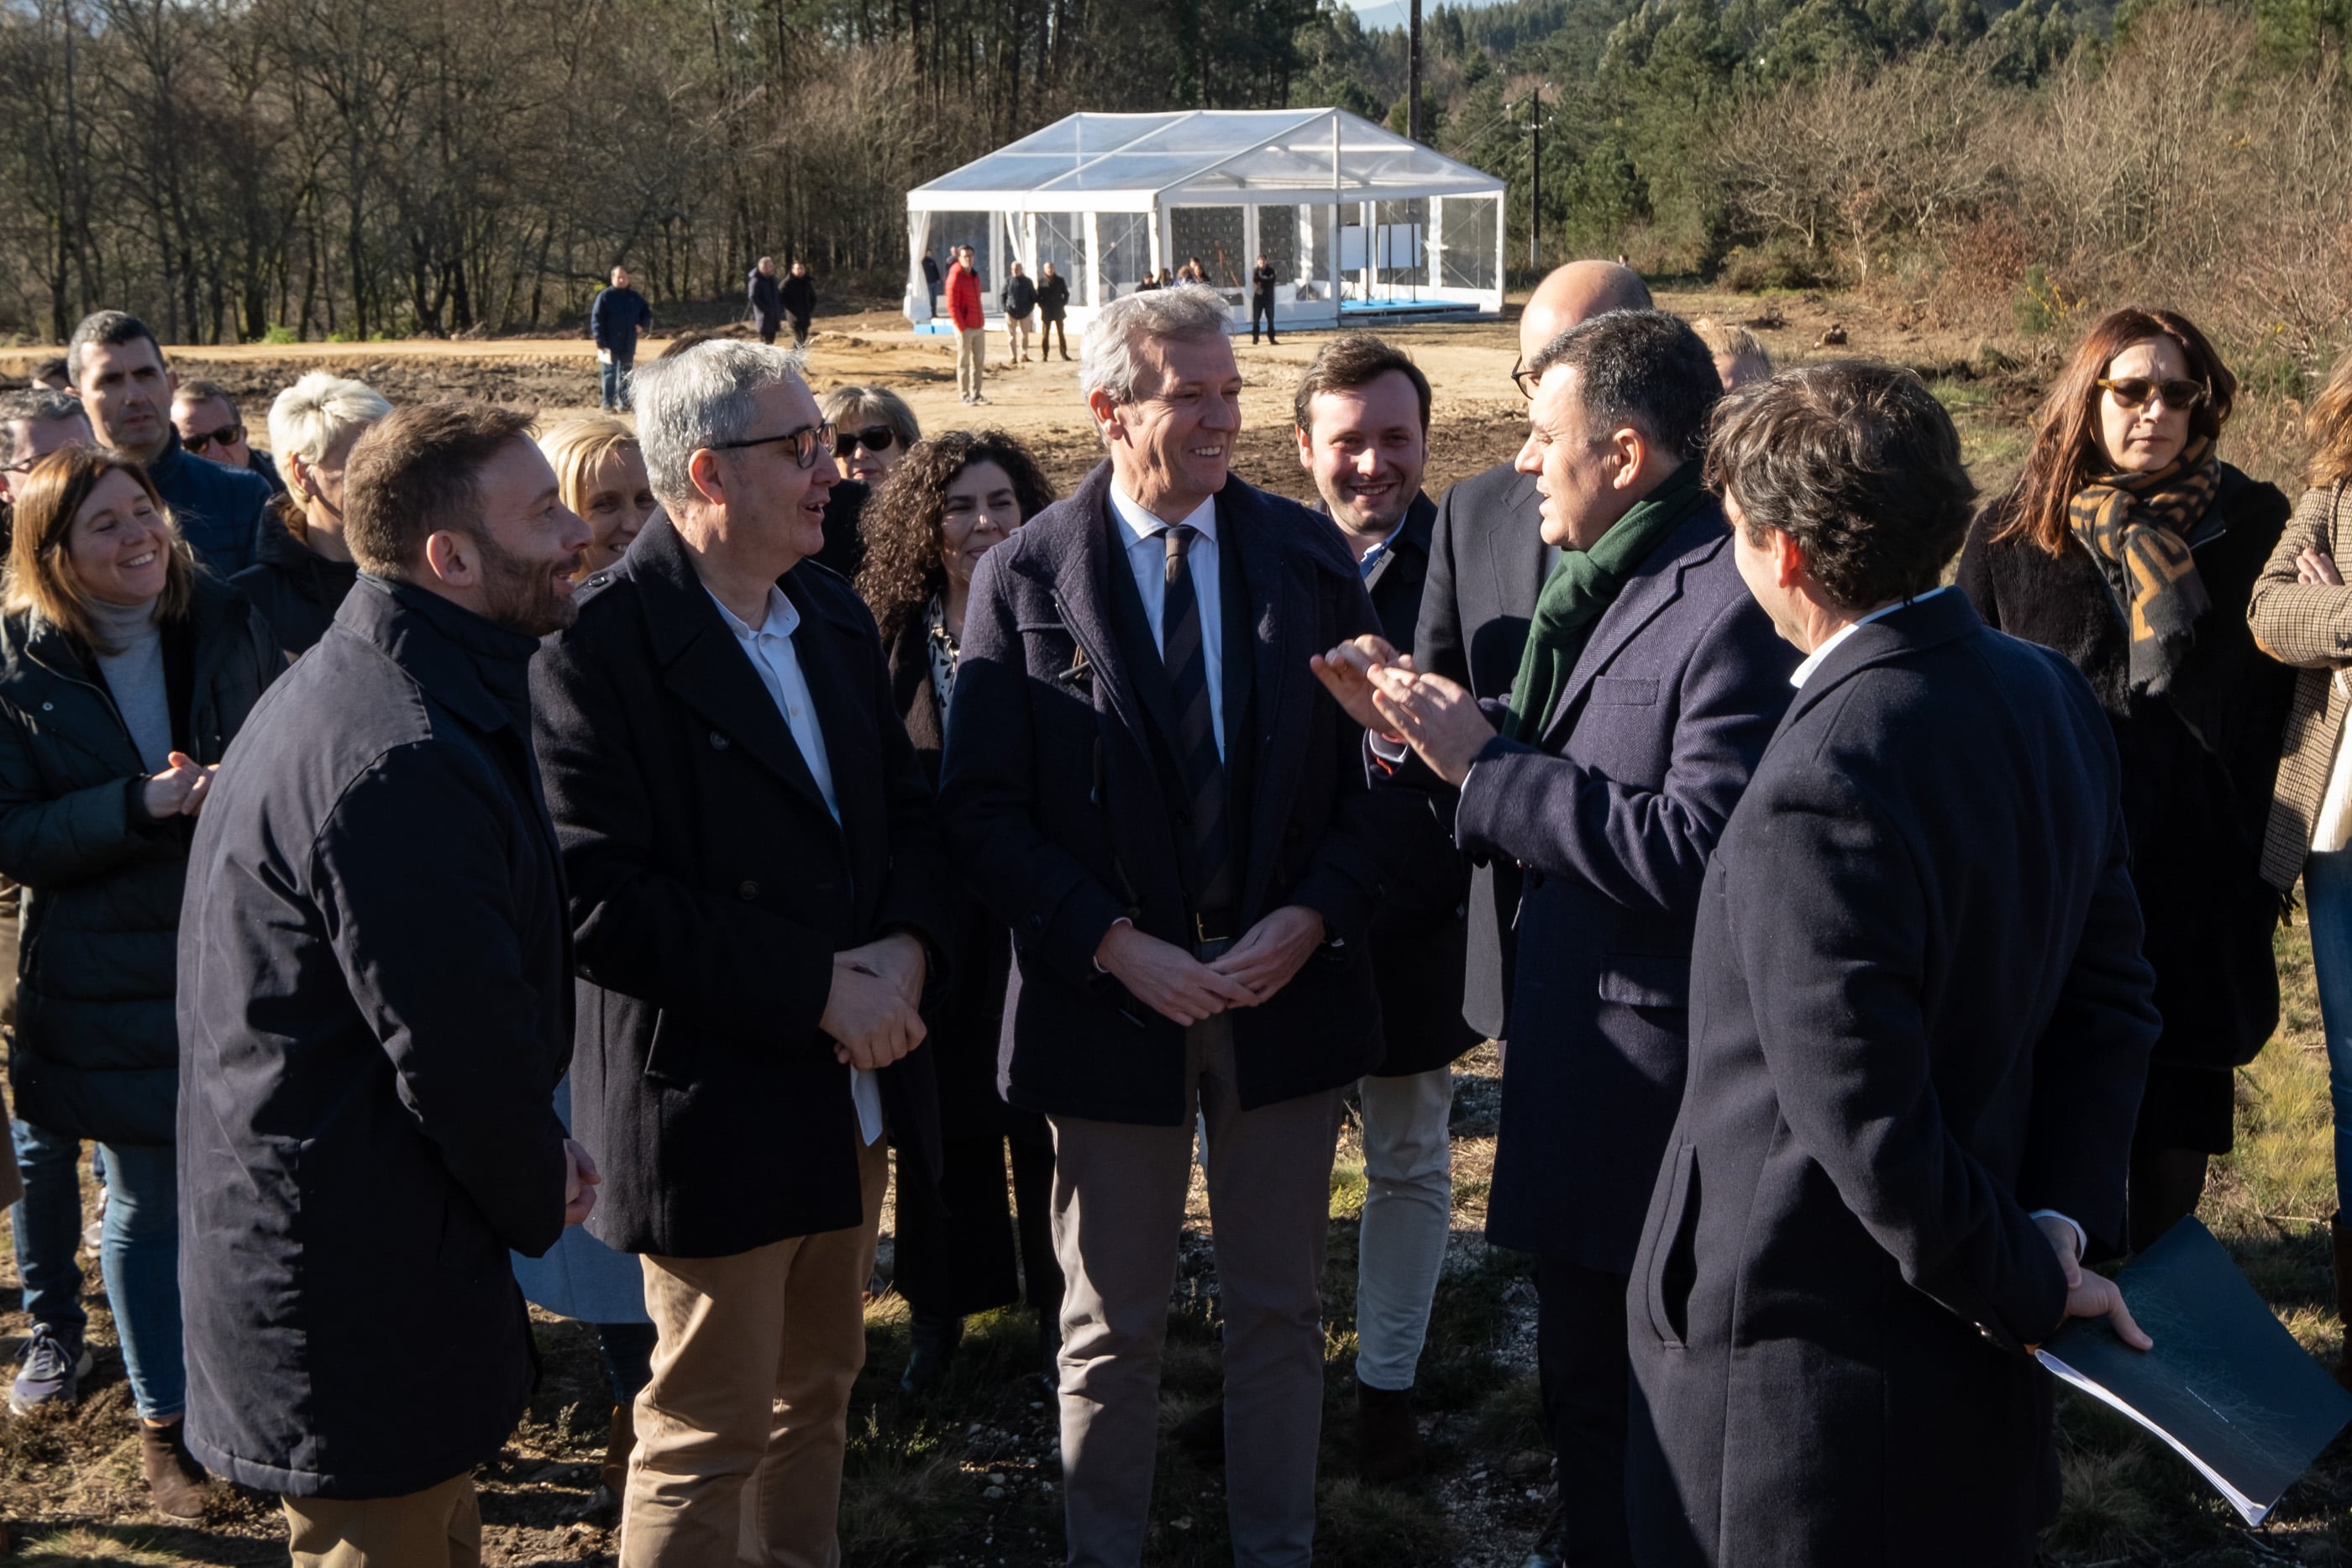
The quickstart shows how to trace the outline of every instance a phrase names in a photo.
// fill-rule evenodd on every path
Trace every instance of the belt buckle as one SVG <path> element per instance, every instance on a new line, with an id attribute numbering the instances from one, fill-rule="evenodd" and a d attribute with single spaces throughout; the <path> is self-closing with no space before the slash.
<path id="1" fill-rule="evenodd" d="M 1213 943 L 1231 943 L 1237 936 L 1231 910 L 1195 912 L 1192 918 L 1197 945 L 1204 946 Z"/>

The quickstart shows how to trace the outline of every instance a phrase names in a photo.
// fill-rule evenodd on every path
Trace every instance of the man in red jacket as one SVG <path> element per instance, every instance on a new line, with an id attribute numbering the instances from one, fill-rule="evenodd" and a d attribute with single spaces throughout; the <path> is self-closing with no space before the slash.
<path id="1" fill-rule="evenodd" d="M 947 277 L 948 311 L 957 333 L 957 377 L 962 402 L 967 404 L 986 403 L 982 389 L 984 356 L 984 319 L 982 287 L 971 246 L 958 246 Z"/>

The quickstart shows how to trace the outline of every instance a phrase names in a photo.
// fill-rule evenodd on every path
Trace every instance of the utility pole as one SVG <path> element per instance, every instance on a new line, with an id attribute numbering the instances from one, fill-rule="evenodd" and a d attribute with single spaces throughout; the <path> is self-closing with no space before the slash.
<path id="1" fill-rule="evenodd" d="M 1422 0 L 1410 0 L 1408 39 L 1408 136 L 1416 142 L 1424 141 L 1424 133 L 1422 79 Z"/>
<path id="2" fill-rule="evenodd" d="M 1529 111 L 1527 130 L 1530 137 L 1529 244 L 1528 265 L 1531 271 L 1539 267 L 1541 168 L 1540 156 L 1540 136 L 1544 120 L 1541 94 L 1550 87 L 1549 82 L 1530 89 L 1527 101 Z"/>

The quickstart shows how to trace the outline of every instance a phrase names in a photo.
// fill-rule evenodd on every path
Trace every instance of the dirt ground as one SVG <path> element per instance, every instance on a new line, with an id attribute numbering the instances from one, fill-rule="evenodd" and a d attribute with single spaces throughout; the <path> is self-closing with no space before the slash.
<path id="1" fill-rule="evenodd" d="M 1534 1420 L 1531 1281 L 1524 1260 L 1486 1249 L 1481 1237 L 1499 1092 L 1499 1061 L 1490 1047 L 1464 1060 L 1457 1076 L 1455 1238 L 1422 1369 L 1421 1403 L 1434 1462 L 1426 1483 L 1410 1491 L 1377 1492 L 1347 1479 L 1352 1415 L 1354 1240 L 1363 1178 L 1352 1128 L 1340 1149 L 1327 1287 L 1330 1344 L 1319 1562 L 1331 1564 L 1515 1566 L 1541 1521 L 1546 1460 Z M 871 1363 L 856 1391 L 843 1517 L 846 1560 L 855 1565 L 1042 1564 L 1059 1561 L 1054 1416 L 1032 1366 L 1034 1320 L 1020 1307 L 976 1319 L 956 1372 L 932 1399 L 908 1403 L 895 1391 L 908 1345 L 905 1305 L 887 1293 L 869 1312 Z M 205 1520 L 184 1527 L 147 1511 L 119 1352 L 90 1253 L 84 1254 L 97 1369 L 74 1411 L 0 1422 L 0 1511 L 23 1560 L 47 1563 L 257 1564 L 288 1561 L 274 1500 L 220 1488 Z M 607 1404 L 590 1329 L 544 1317 L 537 1324 L 543 1378 L 525 1421 L 481 1475 L 489 1563 L 603 1564 L 614 1562 L 613 1520 L 589 1506 Z M 185 348 L 169 355 L 179 374 L 224 382 L 258 428 L 269 397 L 305 371 L 322 368 L 364 380 L 397 402 L 459 394 L 535 407 L 551 416 L 593 406 L 596 364 L 584 340 L 535 340 Z M 1065 491 L 1098 458 L 1100 444 L 1085 423 L 1071 364 L 992 367 L 984 410 L 957 403 L 950 344 L 875 314 L 821 320 L 807 358 L 814 386 L 877 382 L 907 395 L 928 431 L 984 423 L 1019 434 Z M 1924 333 L 1854 301 L 1673 294 L 1660 303 L 1679 312 L 1750 321 L 1784 364 L 1831 352 L 1878 354 L 1937 376 L 1986 485 L 2004 481 L 2020 451 L 2014 433 L 2033 390 L 2021 375 L 1979 376 L 1980 345 Z M 1427 486 L 1432 494 L 1517 452 L 1526 409 L 1510 382 L 1517 326 L 1507 320 L 1384 328 L 1416 357 L 1436 392 Z M 1238 472 L 1265 486 L 1309 499 L 1289 425 L 1290 388 L 1324 336 L 1299 332 L 1275 348 L 1235 343 L 1246 382 Z M 1213 1398 L 1217 1379 L 1209 1217 L 1197 1184 L 1166 1363 L 1162 1419 L 1171 1426 Z M 1171 1568 L 1227 1561 L 1219 1476 L 1166 1448 L 1147 1563 Z M 13 1354 L 25 1332 L 12 1257 L 0 1252 L 0 1354 Z M 47 349 L 0 350 L 0 385 L 20 379 Z M 1842 349 L 1819 342 L 1833 323 L 1848 334 Z"/>

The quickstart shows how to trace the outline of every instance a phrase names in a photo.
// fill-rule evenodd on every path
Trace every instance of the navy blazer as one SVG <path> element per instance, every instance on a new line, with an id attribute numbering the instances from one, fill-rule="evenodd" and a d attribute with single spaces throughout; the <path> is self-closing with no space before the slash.
<path id="1" fill-rule="evenodd" d="M 1013 931 L 1016 950 L 1001 1045 L 1008 1101 L 1022 1108 L 1129 1124 L 1180 1125 L 1185 1117 L 1183 1030 L 1137 1000 L 1093 963 L 1100 939 L 1118 918 L 1189 949 L 1176 801 L 1157 756 L 1173 723 L 1146 717 L 1164 683 L 1142 679 L 1113 622 L 1110 573 L 1129 570 L 1112 547 L 1108 461 L 1069 498 L 1051 506 L 982 559 L 973 582 L 948 727 L 940 805 L 961 873 Z M 1324 916 L 1327 942 L 1274 998 L 1234 1013 L 1239 1098 L 1247 1109 L 1345 1084 L 1379 1063 L 1382 1037 L 1365 939 L 1386 890 L 1397 833 L 1416 806 L 1402 791 L 1369 791 L 1360 759 L 1361 732 L 1332 702 L 1308 666 L 1310 656 L 1378 626 L 1354 561 L 1327 518 L 1232 478 L 1217 497 L 1221 555 L 1231 552 L 1225 624 L 1248 626 L 1249 642 L 1225 643 L 1226 733 L 1252 760 L 1238 919 L 1244 928 L 1279 905 L 1306 904 Z"/>
<path id="2" fill-rule="evenodd" d="M 1431 538 L 1426 584 L 1411 647 L 1419 666 L 1462 684 L 1482 701 L 1507 699 L 1520 662 L 1534 606 L 1559 552 L 1540 538 L 1540 500 L 1533 476 L 1518 473 L 1507 462 L 1453 485 L 1438 507 Z M 1463 1009 L 1465 1021 L 1485 1038 L 1505 1037 L 1512 984 L 1512 924 L 1521 890 L 1516 863 L 1481 859 L 1475 863 L 1466 905 L 1468 926 Z"/>
<path id="3" fill-rule="evenodd" d="M 823 731 L 840 817 L 837 823 L 765 685 L 721 617 L 668 518 L 652 521 L 620 564 L 584 584 L 577 623 L 545 643 L 531 669 L 537 747 L 566 869 L 581 988 L 572 1089 L 574 1134 L 602 1166 L 603 1185 L 589 1229 L 617 1250 L 709 1258 L 860 1223 L 863 1209 L 850 1072 L 821 1030 L 836 953 L 906 929 L 929 942 L 933 992 L 953 942 L 930 790 L 898 713 L 873 620 L 847 583 L 812 559 L 800 562 L 780 583 L 803 619 L 792 640 Z M 927 1045 L 877 1074 L 884 1108 L 901 1156 L 901 1193 L 929 1197 L 939 1140 L 935 1083 Z"/>
<path id="4" fill-rule="evenodd" d="M 1455 825 L 1463 848 L 1526 866 L 1502 1113 L 1487 1229 L 1494 1242 L 1620 1274 L 1630 1269 L 1649 1191 L 1680 1099 L 1685 1057 L 1690 937 L 1705 864 L 1792 693 L 1787 682 L 1799 656 L 1774 631 L 1738 576 L 1723 513 L 1709 501 L 1655 548 L 1597 622 L 1537 747 L 1496 737 L 1483 749 L 1462 792 Z"/>
<path id="5" fill-rule="evenodd" d="M 1693 956 L 1694 1032 L 1688 1087 L 1648 1214 L 1627 1315 L 1637 1391 L 1628 1481 L 1638 1560 L 1654 1565 L 1894 1563 L 2024 1568 L 2058 1494 L 2046 1376 L 2022 1350 L 2060 1326 L 2066 1288 L 2051 1247 L 2029 1211 L 2052 1207 L 2109 1240 L 2121 1233 L 2126 1158 L 2146 1060 L 2158 1028 L 2127 860 L 2116 748 L 2092 688 L 2060 655 L 1989 630 L 1956 590 L 1860 627 L 1813 672 L 1772 741 L 1707 870 Z"/>

